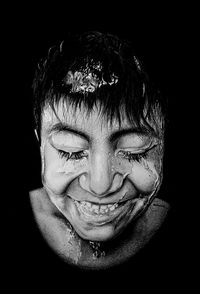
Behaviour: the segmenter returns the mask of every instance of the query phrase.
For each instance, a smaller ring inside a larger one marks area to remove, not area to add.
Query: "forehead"
[[[121,122],[120,124],[117,118],[113,118],[112,121],[106,116],[102,109],[98,104],[94,106],[92,110],[88,111],[88,110],[83,103],[79,106],[76,107],[68,102],[59,101],[58,105],[54,105],[54,109],[49,105],[44,108],[42,115],[42,126],[46,128],[50,128],[54,125],[58,123],[68,124],[68,125],[76,127],[80,129],[85,129],[89,132],[93,132],[94,128],[104,130],[111,132],[117,130],[127,128],[134,127],[134,124],[130,124],[126,116],[123,112],[120,114],[121,118]]]

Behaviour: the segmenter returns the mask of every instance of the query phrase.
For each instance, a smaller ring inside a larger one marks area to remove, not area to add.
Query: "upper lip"
[[[88,197],[81,199],[75,195],[67,194],[68,196],[74,200],[83,202],[84,201],[89,202],[96,205],[106,205],[110,204],[121,203],[134,198],[136,197],[136,196],[132,194],[134,193],[128,192],[121,194],[120,192],[120,196],[115,194],[115,195],[106,196],[102,198],[95,197],[93,196],[92,199]],[[97,198],[95,199],[93,198]],[[98,198],[98,201],[97,199]]]

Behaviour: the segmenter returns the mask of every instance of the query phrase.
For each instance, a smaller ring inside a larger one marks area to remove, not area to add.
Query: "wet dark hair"
[[[94,106],[98,102],[106,117],[110,122],[114,118],[121,122],[121,114],[123,110],[129,122],[135,124],[139,127],[145,127],[149,130],[153,129],[150,121],[154,120],[155,124],[158,129],[163,128],[164,120],[164,108],[163,100],[158,90],[151,84],[148,76],[143,66],[135,54],[130,42],[121,40],[115,35],[96,32],[88,32],[78,35],[72,35],[50,49],[47,58],[41,60],[36,71],[33,84],[34,116],[37,130],[40,130],[41,124],[41,115],[43,110],[46,105],[50,105],[55,110],[55,106],[61,99],[70,103],[76,108],[83,104],[89,112]],[[90,92],[72,91],[72,84],[65,82],[69,72],[73,73],[77,71],[81,72],[86,67],[100,79],[106,82],[103,85]],[[99,72],[93,64],[101,63],[101,69]],[[116,83],[111,83],[113,75],[119,79]]]

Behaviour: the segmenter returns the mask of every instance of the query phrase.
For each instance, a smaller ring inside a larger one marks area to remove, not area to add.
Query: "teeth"
[[[104,214],[114,210],[118,207],[118,205],[116,202],[115,204],[101,205],[92,204],[91,202],[85,201],[78,201],[74,200],[74,203],[75,201],[77,207],[82,210],[83,209],[88,211],[93,212],[97,214]]]
[[[99,205],[97,205],[93,204],[92,206],[91,204],[91,210],[98,211],[99,209]]]
[[[98,214],[99,212],[99,206],[95,205],[93,205],[91,210],[89,211],[93,211]]]
[[[104,210],[109,206],[106,205],[101,205],[101,209]]]
[[[85,202],[85,204],[88,209],[91,208],[92,204],[89,202]]]

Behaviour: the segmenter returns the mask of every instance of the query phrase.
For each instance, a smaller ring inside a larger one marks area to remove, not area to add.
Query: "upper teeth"
[[[102,205],[93,204],[90,202],[86,201],[82,201],[80,202],[75,200],[75,202],[78,208],[81,209],[85,209],[91,211],[89,212],[94,212],[98,214],[103,214],[113,210],[118,207],[118,204],[116,203],[112,204]]]

